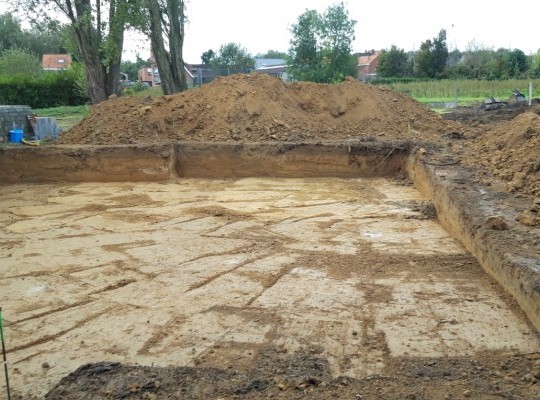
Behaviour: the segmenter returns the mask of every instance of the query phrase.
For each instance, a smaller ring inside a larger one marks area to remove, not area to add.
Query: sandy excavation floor
[[[5,318],[12,388],[23,396],[42,395],[67,374],[83,364],[105,360],[156,366],[180,365],[249,371],[262,349],[274,348],[290,354],[307,347],[319,347],[333,374],[359,378],[380,374],[399,357],[455,357],[503,351],[509,354],[540,352],[540,342],[516,305],[481,270],[476,261],[434,221],[430,206],[412,187],[384,179],[245,179],[220,181],[185,180],[175,184],[131,184],[3,185],[0,199],[0,300]]]

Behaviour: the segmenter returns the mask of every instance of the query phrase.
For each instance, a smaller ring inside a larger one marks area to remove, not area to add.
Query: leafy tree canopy
[[[241,71],[246,71],[254,68],[255,64],[255,60],[247,50],[237,43],[228,43],[221,46],[216,56],[211,61],[212,66],[217,69],[223,69]]]
[[[34,23],[31,30],[26,30],[22,29],[20,22],[17,18],[10,13],[0,14],[0,52],[3,50],[18,49],[25,50],[28,52],[35,53],[40,59],[43,54],[64,52],[62,36],[62,31],[66,28],[55,21],[48,23]]]
[[[255,58],[274,59],[287,59],[287,53],[274,50],[269,50],[265,53],[258,53],[255,57]]]
[[[328,7],[325,12],[321,14],[314,10],[306,10],[292,27],[291,32],[293,36],[289,53],[291,63],[290,72],[294,79],[325,83],[342,82],[346,76],[357,76],[356,58],[351,55],[352,50],[351,46],[354,39],[354,29],[356,21],[351,19],[343,3],[339,3]]]
[[[43,71],[40,59],[35,55],[25,50],[17,49],[11,49],[5,51],[0,54],[0,75],[9,76],[19,75],[31,77],[37,77],[42,75]]]
[[[416,68],[415,72],[417,76],[431,78],[443,78],[446,67],[448,58],[448,49],[446,41],[446,30],[442,29],[439,33],[437,37],[427,40],[421,44],[420,49],[416,54],[415,66]]]
[[[401,77],[405,76],[407,67],[408,57],[403,49],[399,49],[393,44],[389,50],[383,50],[379,56],[379,63],[377,67],[377,74],[382,77]]]
[[[201,55],[201,57],[202,63],[206,65],[209,64],[216,55],[214,51],[211,49],[209,49]]]

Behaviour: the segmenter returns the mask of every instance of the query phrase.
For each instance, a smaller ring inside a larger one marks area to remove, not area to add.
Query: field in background
[[[528,96],[528,90],[529,80],[512,80],[496,81],[474,80],[441,80],[439,81],[432,81],[405,83],[395,83],[386,86],[398,92],[407,94],[422,103],[448,102],[456,102],[461,105],[467,105],[481,101],[492,96],[502,100],[507,99],[513,96],[512,92],[515,88],[519,90],[526,96]],[[540,78],[533,81],[533,97],[540,97]]]

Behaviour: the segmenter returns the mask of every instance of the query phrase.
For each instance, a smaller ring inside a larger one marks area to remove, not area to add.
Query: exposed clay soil
[[[219,78],[207,85],[175,95],[156,98],[126,97],[115,98],[93,107],[91,115],[62,136],[59,143],[68,144],[112,144],[151,143],[181,140],[208,141],[296,141],[310,139],[338,139],[368,135],[383,138],[437,139],[442,135],[454,132],[465,133],[462,125],[451,121],[445,121],[435,113],[407,96],[361,83],[351,78],[338,85],[326,85],[304,82],[288,84],[262,73]]]
[[[496,111],[457,110],[445,117],[448,121],[406,96],[350,80],[335,86],[306,83],[287,84],[264,75],[239,75],[219,79],[200,88],[176,95],[157,98],[116,98],[94,107],[90,116],[62,136],[61,144],[117,144],[166,142],[180,140],[210,141],[288,141],[353,138],[374,135],[380,138],[404,138],[448,144],[462,154],[462,163],[477,169],[477,177],[485,184],[497,179],[505,183],[504,190],[539,198],[540,191],[540,108],[510,107]],[[47,399],[266,399],[330,399],[443,399],[466,398],[491,399],[521,399],[540,398],[540,358],[539,354],[509,355],[493,353],[457,358],[400,358],[381,373],[364,379],[332,378],[328,365],[317,348],[304,348],[295,353],[288,353],[279,348],[270,347],[260,352],[252,371],[240,371],[230,368],[125,366],[117,363],[102,363],[84,366],[66,377],[47,394]],[[524,225],[539,225],[540,206],[534,205],[526,213]],[[424,211],[429,218],[430,208]]]

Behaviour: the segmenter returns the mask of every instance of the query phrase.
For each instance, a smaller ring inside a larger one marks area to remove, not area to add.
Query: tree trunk
[[[167,18],[162,18],[162,13],[157,0],[148,0],[148,8],[150,19],[150,32],[151,46],[161,78],[161,84],[164,95],[171,94],[179,92],[187,88],[184,66],[182,55],[184,32],[184,5],[183,0],[167,0]],[[166,49],[164,42],[164,34],[161,22],[166,19],[170,22],[168,39],[170,52]]]
[[[148,8],[150,20],[150,35],[152,52],[156,61],[160,76],[162,90],[165,95],[175,93],[173,76],[170,67],[170,57],[165,47],[163,39],[163,33],[160,8],[157,0],[148,0]]]
[[[171,68],[173,75],[175,90],[179,92],[187,89],[186,77],[185,73],[183,56],[184,28],[184,22],[185,18],[184,13],[184,4],[183,0],[167,0],[167,4],[169,13],[170,27],[169,39],[171,59]]]
[[[77,43],[82,61],[85,66],[88,92],[92,103],[96,104],[104,101],[112,94],[118,94],[119,89],[120,66],[124,35],[125,21],[127,17],[127,3],[123,0],[111,0],[109,11],[109,30],[107,51],[109,52],[105,58],[102,47],[104,40],[101,33],[101,26],[94,26],[89,16],[93,14],[91,0],[65,0],[65,11],[70,20],[75,33]],[[97,13],[96,20],[101,22],[101,13],[100,0],[97,0]],[[105,60],[107,65],[104,65]]]
[[[121,59],[124,39],[125,21],[127,13],[127,3],[122,0],[118,1],[114,0],[110,0],[109,17],[110,25],[108,38],[107,39],[110,44],[106,76],[106,92],[108,96],[114,94],[119,95],[120,83],[120,79]]]
[[[90,97],[92,104],[96,104],[106,100],[108,96],[107,95],[105,85],[105,76],[102,65],[96,50],[92,46],[92,41],[88,39],[88,32],[76,26],[75,31],[77,39],[77,42],[85,68],[87,83],[88,93]]]

